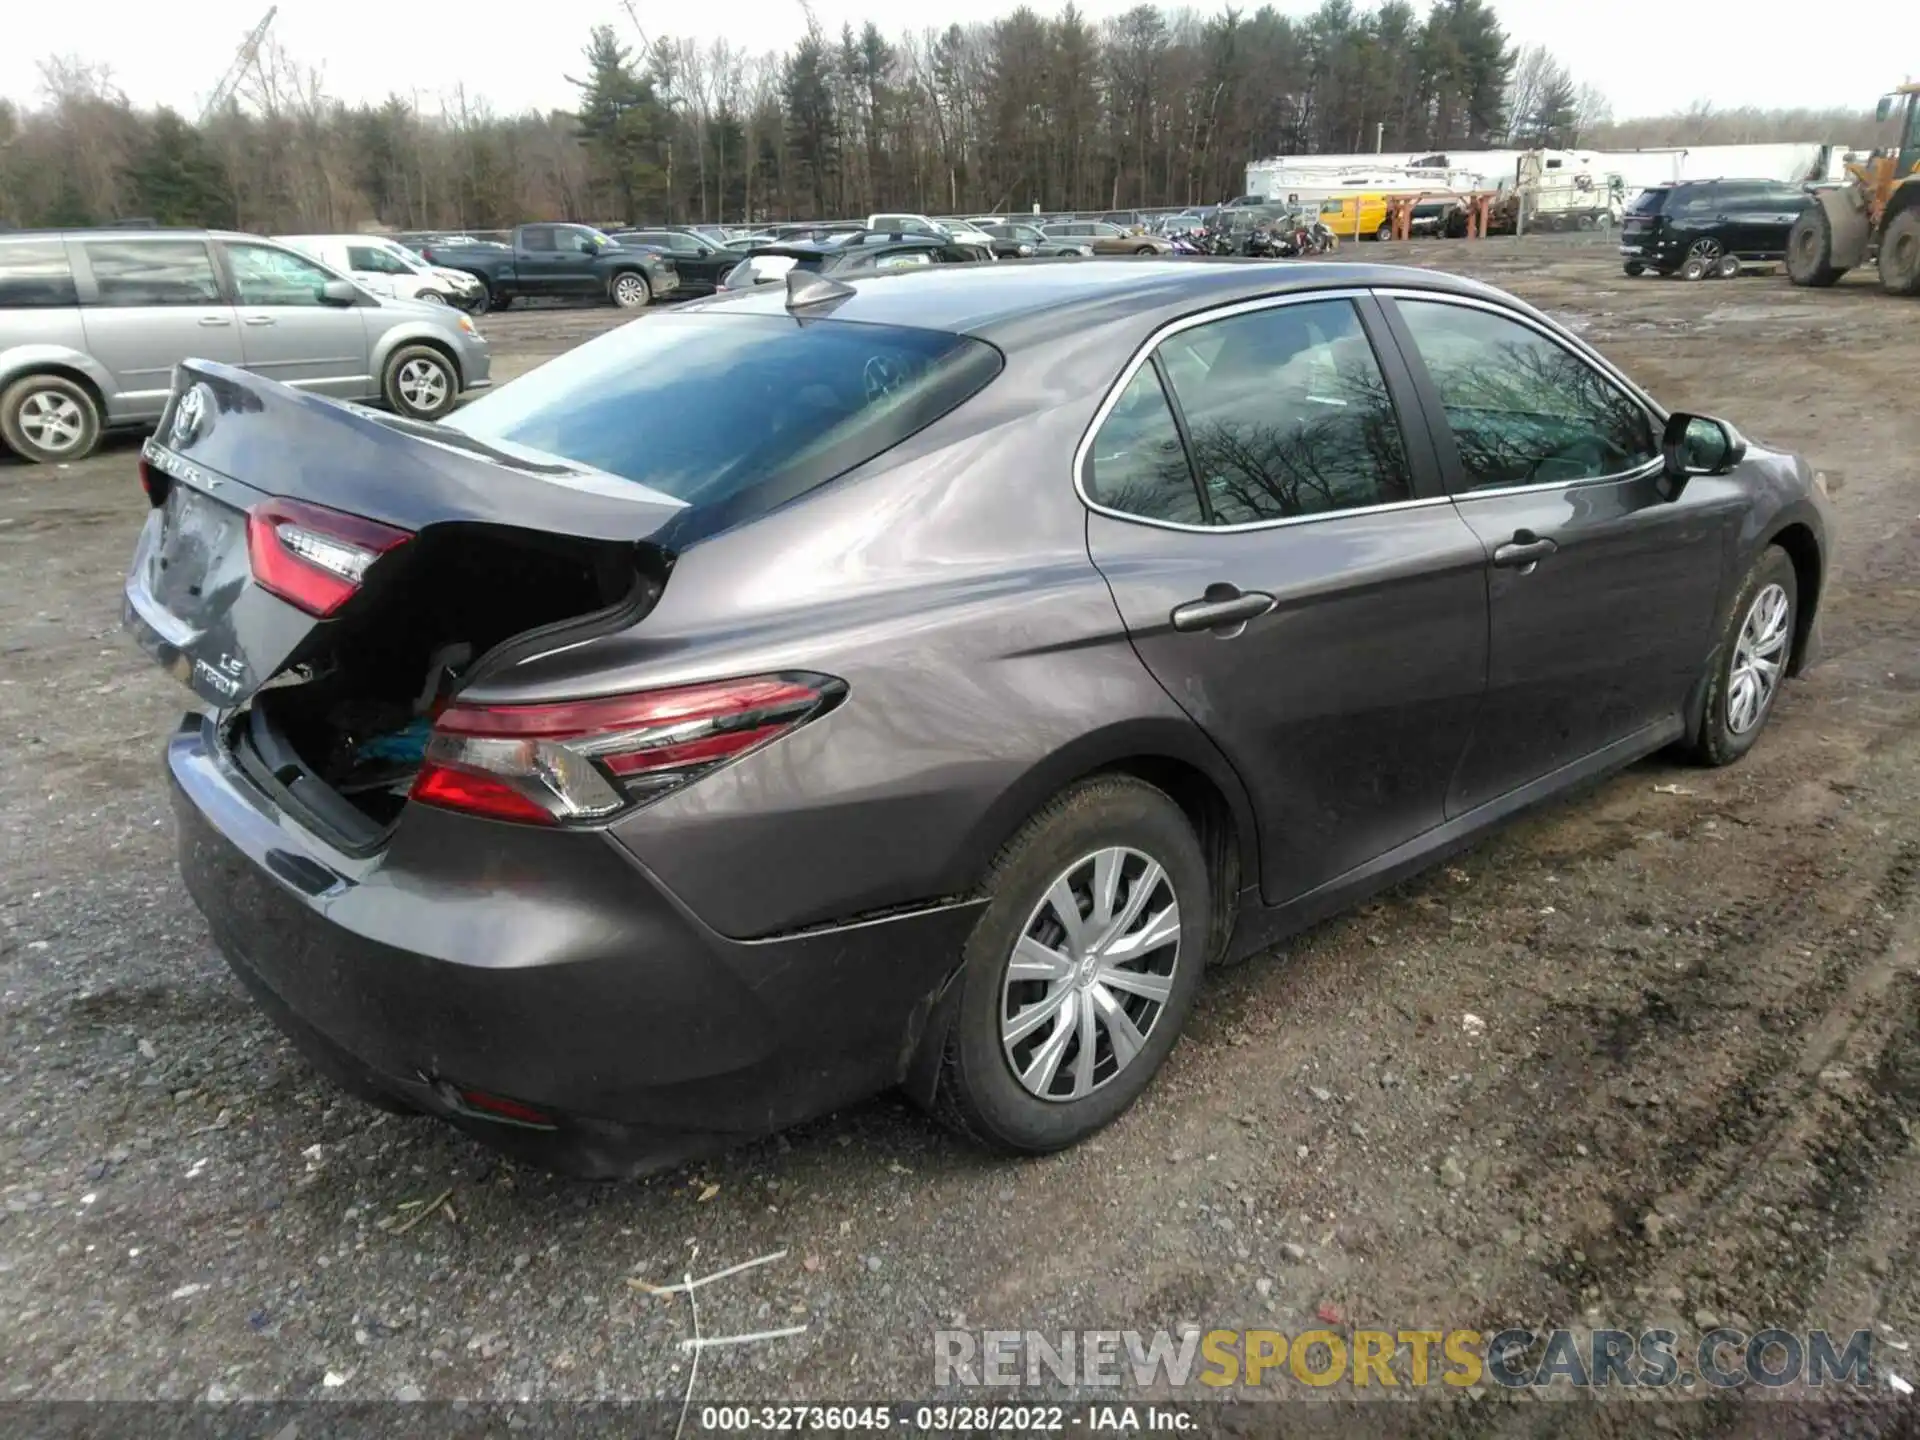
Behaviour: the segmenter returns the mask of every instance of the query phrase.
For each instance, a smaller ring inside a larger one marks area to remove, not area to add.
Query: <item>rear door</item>
[[[71,243],[87,349],[112,375],[119,396],[109,398],[109,413],[117,420],[149,420],[160,415],[171,387],[173,366],[192,357],[237,364],[243,359],[235,312],[224,294],[207,240],[192,237],[132,238],[88,237]]]
[[[560,247],[560,227],[551,225],[526,225],[517,230],[514,256],[517,289],[528,296],[553,296],[567,293],[568,262]]]
[[[1092,557],[1107,579],[1139,655],[1162,685],[1227,755],[1246,784],[1259,816],[1263,893],[1270,904],[1292,900],[1382,856],[1443,822],[1445,793],[1484,692],[1487,634],[1483,547],[1445,496],[1422,428],[1402,428],[1400,409],[1416,402],[1393,347],[1375,347],[1380,312],[1362,292],[1325,292],[1263,301],[1181,321],[1129,366],[1079,455]]]
[[[1384,302],[1425,400],[1441,462],[1461,515],[1483,545],[1491,642],[1486,703],[1448,795],[1448,816],[1458,815],[1605,750],[1677,725],[1710,649],[1728,532],[1745,506],[1736,484],[1713,481],[1688,485],[1677,502],[1662,499],[1659,416],[1599,364],[1529,317],[1489,302],[1429,293],[1399,292]]]

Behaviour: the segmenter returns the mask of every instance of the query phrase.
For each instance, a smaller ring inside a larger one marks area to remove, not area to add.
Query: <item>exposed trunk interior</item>
[[[666,561],[655,547],[552,536],[493,525],[456,523],[428,527],[386,566],[378,566],[338,619],[319,628],[280,676],[235,715],[229,739],[241,767],[335,844],[350,851],[374,848],[397,818],[423,757],[433,714],[453,692],[483,671],[529,653],[634,623],[654,604],[665,581]]]

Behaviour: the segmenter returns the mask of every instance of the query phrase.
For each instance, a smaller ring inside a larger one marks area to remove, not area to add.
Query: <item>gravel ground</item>
[[[1876,1328],[1881,1360],[1919,1379],[1920,1283],[1920,477],[1920,311],[1861,284],[1801,293],[1776,276],[1697,284],[1624,279],[1606,246],[1538,239],[1366,247],[1372,257],[1478,273],[1560,315],[1672,404],[1724,415],[1768,443],[1801,449],[1830,477],[1844,548],[1827,607],[1828,661],[1786,691],[1764,742],[1742,765],[1707,773],[1656,759],[1512,827],[1454,862],[1211,982],[1168,1069],[1133,1113],[1073,1154],[1019,1163],[983,1159],[890,1097],[698,1166],[628,1185],[569,1182],[504,1163],[438,1123],[379,1115],[321,1084],[242,996],[179,887],[157,751],[188,697],[120,639],[117,587],[142,514],[130,441],[56,472],[0,461],[0,717],[0,1335],[7,1399],[681,1397],[690,1308],[638,1288],[785,1248],[787,1259],[700,1292],[706,1333],[806,1325],[804,1335],[704,1358],[702,1398],[903,1398],[932,1390],[931,1329],[1267,1325],[1294,1333],[1323,1311],[1353,1325],[1498,1327],[1516,1322]],[[530,309],[485,319],[504,379],[616,322],[606,311]],[[1525,1407],[1419,1406],[1424,1424],[1454,1434],[1519,1428]],[[1694,1404],[1661,1416],[1665,1428],[1756,1434],[1750,1414]],[[1580,1423],[1625,1434],[1619,1406]]]

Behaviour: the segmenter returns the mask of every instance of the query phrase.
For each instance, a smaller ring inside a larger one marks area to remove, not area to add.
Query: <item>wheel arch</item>
[[[1812,639],[1824,582],[1824,558],[1820,544],[1811,527],[1802,521],[1792,521],[1767,536],[1767,544],[1784,550],[1794,566],[1797,596],[1794,634],[1788,669],[1788,675],[1798,676],[1809,662]]]
[[[98,410],[102,427],[115,422],[106,397],[113,388],[111,378],[86,357],[63,348],[28,346],[7,352],[0,359],[0,391],[4,391],[18,381],[36,375],[56,375],[79,384],[88,392]]]
[[[1075,784],[1105,775],[1126,775],[1156,787],[1177,804],[1193,826],[1207,864],[1213,907],[1208,964],[1218,964],[1228,953],[1247,877],[1258,877],[1258,837],[1252,807],[1236,772],[1205,736],[1185,723],[1167,719],[1123,723],[1081,738],[1032,768],[991,807],[962,849],[970,893],[978,893],[994,857],[1050,800]],[[898,1073],[902,1089],[919,1104],[930,1104],[938,1085],[941,1059],[955,1013],[957,966],[915,1010],[902,1037]]]
[[[383,337],[378,350],[378,361],[375,367],[377,380],[384,397],[387,374],[397,353],[406,348],[417,346],[433,350],[449,363],[452,368],[458,390],[465,391],[466,379],[460,359],[454,348],[442,338],[429,332],[403,330],[392,332]]]
[[[976,894],[1000,849],[1053,798],[1074,784],[1104,774],[1128,775],[1162,790],[1177,804],[1193,826],[1207,860],[1215,907],[1213,954],[1223,951],[1236,917],[1240,892],[1259,871],[1258,833],[1251,803],[1236,772],[1206,736],[1183,719],[1158,718],[1120,723],[1078,738],[1029,769],[990,806],[961,846],[959,861],[960,888]]]

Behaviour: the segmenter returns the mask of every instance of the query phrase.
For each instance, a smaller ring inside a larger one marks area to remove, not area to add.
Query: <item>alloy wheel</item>
[[[1703,237],[1693,242],[1688,251],[1688,258],[1702,260],[1710,270],[1717,263],[1723,252],[1723,248],[1717,240]]]
[[[1727,728],[1734,735],[1743,735],[1755,728],[1765,716],[1783,674],[1790,631],[1791,604],[1782,585],[1767,584],[1754,598],[1737,637],[1727,685]]]
[[[1040,1099],[1063,1102],[1081,1100],[1119,1075],[1140,1053],[1166,1005],[1180,958],[1180,910],[1171,882],[1160,863],[1137,849],[1113,846],[1080,858],[1057,876],[1033,911],[1008,960],[1001,1005],[1001,1038],[1005,1056],[1021,1086]]]
[[[620,277],[615,283],[614,296],[617,304],[624,308],[635,308],[644,304],[647,297],[647,289],[646,282],[636,275],[628,274]]]
[[[70,396],[58,390],[48,389],[29,393],[21,404],[18,416],[20,430],[32,444],[48,454],[63,454],[78,447],[85,430],[85,416],[79,404]]]
[[[434,411],[444,403],[448,393],[448,379],[443,368],[431,361],[423,359],[414,359],[402,364],[395,383],[402,399],[409,409],[422,413]]]

